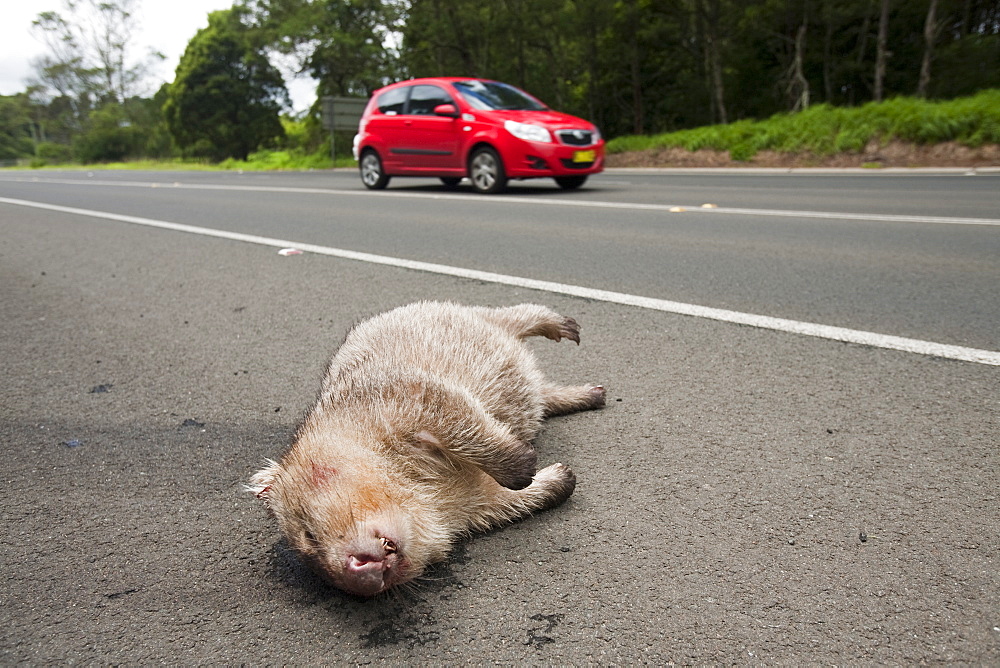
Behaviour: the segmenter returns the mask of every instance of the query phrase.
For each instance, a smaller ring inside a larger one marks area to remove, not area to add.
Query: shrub
[[[608,153],[615,153],[664,147],[679,147],[692,151],[703,149],[728,150],[733,160],[748,160],[761,150],[792,152],[807,151],[821,156],[846,151],[860,153],[871,140],[885,142],[896,139],[922,144],[954,141],[973,147],[988,143],[1000,143],[1000,90],[990,89],[969,97],[941,102],[932,102],[915,98],[899,97],[880,103],[870,102],[860,107],[841,108],[820,104],[795,114],[783,113],[761,121],[740,121],[726,125],[707,126],[652,136],[629,136],[612,139],[607,146]]]

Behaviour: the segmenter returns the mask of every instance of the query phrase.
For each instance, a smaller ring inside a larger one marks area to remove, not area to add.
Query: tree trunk
[[[881,0],[881,11],[878,30],[876,62],[874,84],[874,100],[879,102],[883,100],[884,94],[884,81],[886,66],[886,59],[890,54],[887,50],[887,38],[890,0]]]
[[[860,36],[855,63],[855,70],[853,74],[856,75],[863,71],[863,65],[867,51],[868,39],[871,22],[871,0],[869,0],[869,4],[866,6]],[[855,95],[861,88],[852,84],[849,89],[847,102],[849,106],[855,105]]]
[[[937,0],[930,0],[924,28],[924,51],[922,60],[917,93],[918,97],[925,98],[927,97],[931,76],[931,63],[933,55],[934,43],[937,35],[936,14]]]
[[[807,26],[804,22],[798,29],[794,44],[794,57],[788,89],[789,98],[792,102],[791,112],[802,111],[808,108],[810,93],[808,81],[804,75],[803,66],[803,53]]]
[[[631,59],[631,85],[632,91],[633,123],[634,134],[644,134],[644,116],[642,96],[642,85],[639,58],[639,50],[637,46],[633,44]]]
[[[832,61],[832,40],[834,31],[834,27],[832,19],[829,15],[829,9],[826,12],[826,30],[824,35],[823,50],[823,85],[825,98],[825,102],[832,104],[834,95],[833,84]]]
[[[697,3],[697,9],[700,23],[703,29],[704,43],[704,66],[710,94],[710,116],[712,122],[726,124],[728,119],[725,103],[725,99],[719,43],[719,21],[721,21],[719,0],[703,0]]]
[[[727,113],[724,98],[724,89],[722,75],[721,59],[718,46],[718,40],[714,26],[709,32],[709,46],[711,54],[712,90],[719,121],[722,125],[728,123]]]
[[[633,130],[634,134],[644,134],[644,111],[642,93],[642,85],[640,51],[638,39],[632,39],[629,50],[630,72],[630,79],[632,98]],[[637,34],[639,26],[639,8],[636,0],[631,0],[627,5],[628,15],[626,21],[630,32],[633,36]]]

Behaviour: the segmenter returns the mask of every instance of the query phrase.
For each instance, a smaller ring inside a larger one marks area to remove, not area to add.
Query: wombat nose
[[[345,572],[346,580],[344,588],[352,593],[363,596],[372,596],[382,591],[385,586],[385,576],[389,567],[386,560],[372,555],[362,554],[360,555],[349,555],[345,565]]]
[[[349,555],[347,563],[347,567],[350,571],[359,572],[380,572],[388,568],[388,565],[384,558],[371,555],[363,554],[361,555]]]

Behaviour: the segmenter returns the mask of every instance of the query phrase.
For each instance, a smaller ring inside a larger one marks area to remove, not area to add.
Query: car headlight
[[[504,124],[505,129],[511,134],[516,137],[523,140],[536,142],[549,143],[552,141],[551,135],[548,130],[543,127],[535,125],[516,122],[507,120]]]

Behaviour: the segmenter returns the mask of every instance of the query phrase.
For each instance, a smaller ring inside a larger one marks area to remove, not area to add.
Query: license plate
[[[584,150],[580,151],[575,151],[572,158],[573,162],[583,163],[586,162],[594,162],[596,158],[596,152],[593,150]]]

